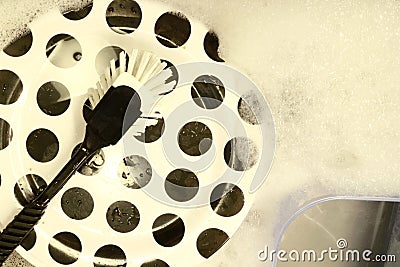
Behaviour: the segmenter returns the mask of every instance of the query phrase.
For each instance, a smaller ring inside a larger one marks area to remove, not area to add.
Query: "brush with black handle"
[[[121,54],[120,60],[118,69],[111,65],[112,71],[107,70],[107,80],[103,75],[104,83],[96,89],[89,90],[89,98],[91,105],[92,111],[87,119],[86,130],[84,140],[79,149],[48,186],[31,202],[24,207],[7,226],[2,232],[0,236],[0,266],[8,257],[22,242],[42,217],[50,201],[63,187],[76,171],[88,161],[93,156],[95,152],[101,148],[116,144],[126,132],[133,125],[137,127],[136,122],[142,123],[146,121],[148,117],[142,117],[143,111],[148,112],[147,104],[155,99],[145,99],[140,97],[140,91],[136,92],[132,87],[141,87],[144,83],[157,74],[165,67],[156,56],[150,53],[135,50],[133,54],[137,56],[129,61],[128,57],[125,53]],[[150,91],[156,97],[165,94],[169,87],[167,86],[163,88],[162,85],[152,90],[146,87],[147,92],[141,96],[148,96]],[[118,82],[118,76],[123,73],[129,73],[133,79],[124,79]],[[115,87],[111,85],[113,82],[127,84]],[[146,78],[141,80],[139,77],[145,76]],[[153,119],[154,122],[158,121]]]

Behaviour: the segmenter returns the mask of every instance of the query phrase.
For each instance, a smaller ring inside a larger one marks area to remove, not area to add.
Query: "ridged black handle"
[[[25,238],[33,229],[42,217],[49,202],[62,188],[72,175],[82,166],[92,153],[82,146],[75,154],[48,186],[36,198],[22,209],[7,226],[0,235],[0,267],[15,249],[22,243]]]
[[[38,223],[45,211],[47,205],[40,205],[36,203],[30,203],[24,207],[22,211],[16,216],[14,218],[12,222],[10,222],[0,235],[0,264],[1,266],[4,262],[10,255],[22,242],[28,234],[32,231],[34,226]]]

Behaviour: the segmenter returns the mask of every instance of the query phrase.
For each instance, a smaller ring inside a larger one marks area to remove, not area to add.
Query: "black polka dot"
[[[156,23],[155,28],[155,33],[159,42],[165,46],[170,48],[174,48],[179,47],[185,44],[189,38],[191,33],[191,26],[189,21],[183,14],[178,12],[177,13],[169,12],[159,17]]]
[[[108,209],[106,214],[106,218],[109,225],[112,229],[118,232],[123,233],[127,233],[132,231],[138,226],[140,219],[140,214],[138,210],[134,205],[129,202],[125,201],[119,201],[112,204]]]
[[[136,1],[130,0],[113,0],[109,5],[106,12],[106,19],[107,23],[112,30],[118,33],[123,34],[128,34],[134,32],[139,26],[141,22],[142,18],[142,12],[140,7]]]
[[[197,122],[190,122],[183,126],[178,134],[178,144],[182,151],[188,155],[193,156],[199,156],[204,154],[211,148],[212,142],[213,137],[210,129],[203,123],[195,121]]]
[[[209,75],[203,75],[195,79],[191,88],[191,95],[194,102],[200,107],[206,109],[214,109],[220,106],[224,100],[225,96],[225,89],[223,84],[217,77]]]
[[[46,54],[50,62],[54,65],[60,68],[69,68],[75,66],[77,62],[74,56],[77,52],[78,53],[82,54],[82,50],[81,46],[77,40],[73,36],[66,34],[57,34],[51,38],[48,42],[46,46]]]
[[[15,185],[14,188],[14,194],[18,202],[23,206],[27,205],[29,203],[34,199],[46,188],[47,184],[43,178],[37,175],[33,174],[27,174],[19,179]]]
[[[217,35],[213,32],[208,32],[205,37],[204,42],[204,48],[207,55],[213,60],[219,62],[224,62],[224,60],[220,57],[219,52],[219,39]]]
[[[152,177],[152,168],[149,162],[144,158],[140,156],[134,155],[125,158],[120,164],[118,175],[120,178],[123,185],[129,188],[134,189],[138,189],[142,188],[147,185],[150,181]]]
[[[30,156],[35,160],[39,162],[48,162],[52,160],[57,156],[59,149],[59,143],[57,138],[54,133],[49,130],[41,128],[33,131],[28,137],[26,143],[27,150]]]
[[[89,217],[92,212],[94,208],[94,202],[92,197],[90,193],[82,188],[75,187],[66,191],[63,195],[61,201],[61,205],[62,209],[67,216],[73,219],[77,220],[81,220]]]
[[[27,251],[31,250],[34,246],[36,242],[37,237],[36,233],[34,229],[32,229],[32,231],[27,235],[23,241],[22,240],[21,246]]]
[[[55,81],[51,81],[44,84],[39,88],[37,95],[37,102],[41,110],[46,114],[52,116],[57,116],[63,114],[68,108],[70,104],[70,94],[68,90],[64,85],[60,83]]]
[[[155,259],[153,260],[148,261],[144,263],[139,267],[169,267],[169,265],[165,262],[159,259]]]
[[[168,83],[173,82],[174,84],[173,88],[171,89],[175,89],[179,81],[179,74],[177,69],[174,64],[167,60],[163,59],[160,61],[167,64],[167,65],[165,69],[169,69],[172,73],[172,75],[164,82]],[[171,90],[170,92],[172,92]]]
[[[183,202],[188,201],[194,197],[195,197],[199,190],[199,183],[198,179],[194,173],[188,170],[181,169],[177,169],[168,174],[165,183],[165,190],[169,197],[176,201]]]
[[[95,254],[94,263],[93,263],[95,267],[124,267],[127,265],[127,261],[126,256],[124,252],[120,247],[113,245],[106,245],[97,250]]]
[[[160,139],[162,135],[164,132],[165,126],[165,122],[163,118],[159,118],[157,123],[156,125],[146,126],[145,131],[145,132],[138,136],[135,136],[135,138],[139,141],[146,143],[152,143]]]
[[[257,163],[259,155],[257,147],[254,142],[246,137],[235,137],[228,142],[225,146],[224,151],[224,158],[227,165],[232,169],[236,171],[245,171],[251,168]]]
[[[237,109],[240,116],[245,122],[251,125],[258,125],[264,123],[266,118],[266,108],[265,100],[259,98],[261,97],[255,94],[247,93],[241,97],[238,103]]]
[[[21,94],[23,89],[23,85],[18,75],[13,72],[9,70],[0,70],[0,104],[6,105],[15,103],[19,98]]]
[[[10,142],[11,143],[13,136],[13,132],[11,127],[9,123],[6,121],[0,118],[0,150],[2,150],[9,146]]]
[[[241,189],[235,185],[226,183],[223,183],[214,188],[210,197],[210,204],[212,209],[219,215],[225,217],[230,217],[235,215],[239,213],[242,209],[244,205],[244,195]]]
[[[184,236],[185,228],[183,220],[176,215],[172,214],[165,214],[158,217],[153,224],[153,236],[156,242],[160,245],[164,247],[171,247],[175,246],[181,242]]]
[[[102,149],[98,149],[92,156],[85,164],[78,169],[78,172],[86,176],[92,176],[98,174],[104,166],[105,162],[105,155]],[[80,144],[78,144],[73,150],[71,157],[80,149]]]
[[[63,232],[55,235],[50,241],[48,248],[50,256],[57,262],[64,265],[68,265],[73,263],[77,261],[82,251],[82,245],[80,239],[74,234],[67,232]]]
[[[204,231],[200,234],[197,240],[197,249],[200,254],[201,255],[205,258],[209,258],[210,257],[215,253],[229,240],[229,236],[223,231],[219,229],[212,228]]]
[[[79,20],[84,18],[87,17],[90,12],[91,12],[93,5],[91,2],[90,4],[78,9],[69,10],[63,14],[64,17],[71,20]]]
[[[19,57],[25,55],[30,49],[32,45],[33,40],[33,36],[31,31],[28,28],[28,31],[21,36],[16,39],[5,47],[3,50],[7,55],[14,57]]]

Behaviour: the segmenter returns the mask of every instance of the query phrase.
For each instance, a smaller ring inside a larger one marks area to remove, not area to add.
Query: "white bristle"
[[[160,62],[156,57],[152,56],[149,61],[148,64],[148,66],[146,72],[144,73],[141,81],[147,81],[153,76],[152,73],[154,73],[158,66],[158,62],[159,64]]]
[[[105,94],[105,93],[108,89],[109,87],[107,82],[106,79],[105,75],[103,75],[105,74],[101,75],[100,80],[101,87],[104,94]]]
[[[100,100],[101,99],[99,94],[99,90],[97,90],[93,88],[89,88],[88,94],[89,96],[88,98],[92,107],[94,107]]]
[[[111,68],[109,67],[107,67],[105,74],[106,79],[107,81],[108,87],[112,87],[110,86],[114,83],[113,82],[111,75]]]
[[[149,124],[154,125],[156,125],[158,122],[158,120],[163,118],[161,114],[159,113],[152,113],[148,114],[142,114],[141,117],[142,118],[149,120],[153,120],[153,122]]]
[[[116,69],[116,63],[115,59],[112,59],[110,62],[110,63],[111,72],[110,70],[111,75],[112,79],[113,77],[113,83],[115,80],[118,76],[119,75]]]
[[[104,91],[100,82],[97,82],[96,84],[97,94],[100,95],[101,98],[104,94]]]
[[[123,50],[119,55],[120,68],[119,69],[119,74],[123,72],[126,72],[126,54]]]
[[[134,136],[139,136],[145,132],[146,127],[150,126],[154,126],[158,123],[158,119],[153,117],[141,117],[137,119],[132,127],[131,126],[131,131]]]
[[[133,75],[134,71],[134,62],[136,62],[138,54],[138,50],[133,50],[131,53],[127,72],[132,75]]]
[[[90,106],[93,108],[98,104],[109,88],[116,83],[125,83],[133,87],[138,93],[142,100],[141,110],[144,114],[132,125],[132,132],[136,136],[142,135],[147,127],[152,125],[156,125],[162,117],[159,113],[153,113],[151,110],[160,95],[170,92],[173,88],[172,82],[166,84],[166,80],[171,77],[173,73],[170,69],[163,71],[168,65],[162,61],[155,55],[149,52],[133,49],[129,56],[123,51],[118,55],[119,67],[116,66],[116,60],[112,58],[110,65],[100,77],[96,85],[97,89],[91,88],[88,91]],[[116,80],[124,73],[130,74],[122,80]]]
[[[143,52],[141,56],[140,62],[138,62],[138,68],[137,72],[135,76],[138,81],[143,83],[143,79],[142,79],[144,75],[146,70],[148,67],[149,60],[151,59],[150,53],[146,52]]]
[[[156,65],[156,66],[150,75],[152,77],[158,74],[163,70],[166,68],[167,68],[167,63],[163,63],[165,62],[162,63],[158,65]],[[172,76],[172,73],[171,74]]]

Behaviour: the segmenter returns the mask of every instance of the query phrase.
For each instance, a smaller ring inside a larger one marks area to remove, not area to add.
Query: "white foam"
[[[73,10],[77,8],[85,6],[91,2],[90,0],[52,0],[50,1],[46,0],[24,1],[4,0],[0,2],[0,23],[1,27],[0,34],[0,48],[2,48],[12,41],[28,32],[28,24],[34,20],[37,17],[47,12],[52,9],[57,8],[62,12],[66,12],[68,10]]]

